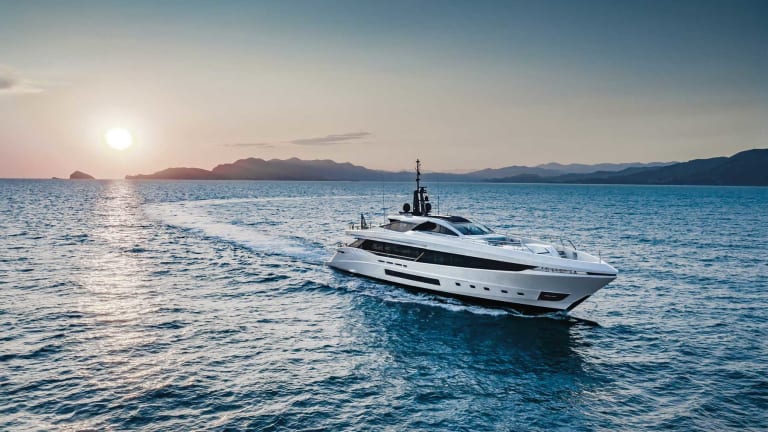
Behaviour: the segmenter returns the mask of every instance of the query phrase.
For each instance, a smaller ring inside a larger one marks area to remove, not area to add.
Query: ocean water
[[[324,266],[347,225],[365,212],[370,220],[381,221],[382,207],[394,211],[409,198],[411,183],[279,182],[163,182],[2,180],[0,192],[0,430],[427,430],[766,430],[768,422],[768,188],[451,184],[431,184],[435,205],[439,192],[441,212],[470,215],[500,231],[555,237],[565,235],[583,249],[597,253],[620,270],[619,278],[573,311],[571,316],[524,317],[508,311],[474,306],[339,273]]]

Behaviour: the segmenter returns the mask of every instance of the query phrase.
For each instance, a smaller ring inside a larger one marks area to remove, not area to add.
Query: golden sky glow
[[[623,2],[486,2],[479,4],[460,2],[361,2],[325,4],[320,15],[314,2],[237,3],[111,2],[0,2],[0,177],[62,177],[77,169],[110,179],[177,166],[211,167],[245,157],[327,159],[392,170],[409,169],[418,156],[429,170],[462,170],[553,162],[576,163],[672,161],[726,155],[768,144],[768,84],[763,72],[768,68],[768,26],[763,26],[767,7],[759,2],[744,4],[719,3],[705,7],[695,1],[649,3],[629,11]],[[119,154],[105,144],[105,131],[116,126],[128,131],[133,145]]]

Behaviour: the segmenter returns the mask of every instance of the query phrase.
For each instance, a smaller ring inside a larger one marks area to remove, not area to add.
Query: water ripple
[[[7,430],[484,430],[660,430],[767,429],[768,396],[768,312],[766,259],[768,248],[768,192],[761,188],[717,188],[458,184],[441,186],[441,203],[454,213],[473,213],[486,224],[525,234],[569,235],[577,245],[597,251],[621,270],[620,278],[571,313],[529,317],[506,310],[477,306],[332,272],[324,265],[344,228],[364,211],[374,221],[381,216],[382,201],[393,211],[408,199],[409,184],[259,182],[97,182],[1,181],[0,320],[0,429]]]

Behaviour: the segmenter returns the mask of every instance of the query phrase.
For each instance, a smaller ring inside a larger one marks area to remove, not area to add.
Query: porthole
[[[484,290],[489,291],[491,290],[487,287],[484,287]]]
[[[505,294],[509,292],[506,290],[501,290],[501,292]]]

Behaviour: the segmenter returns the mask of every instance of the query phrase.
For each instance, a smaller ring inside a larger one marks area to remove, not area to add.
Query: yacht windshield
[[[465,235],[481,235],[490,234],[494,232],[482,224],[480,224],[470,222],[466,222],[462,223],[452,223],[451,225],[461,233]]]
[[[394,220],[387,224],[382,226],[381,228],[387,229],[400,232],[405,232],[411,230],[417,224],[413,223],[409,223],[401,221]]]
[[[435,233],[457,236],[457,234],[448,228],[442,226],[430,221],[421,224],[412,229],[415,231],[430,232]]]

